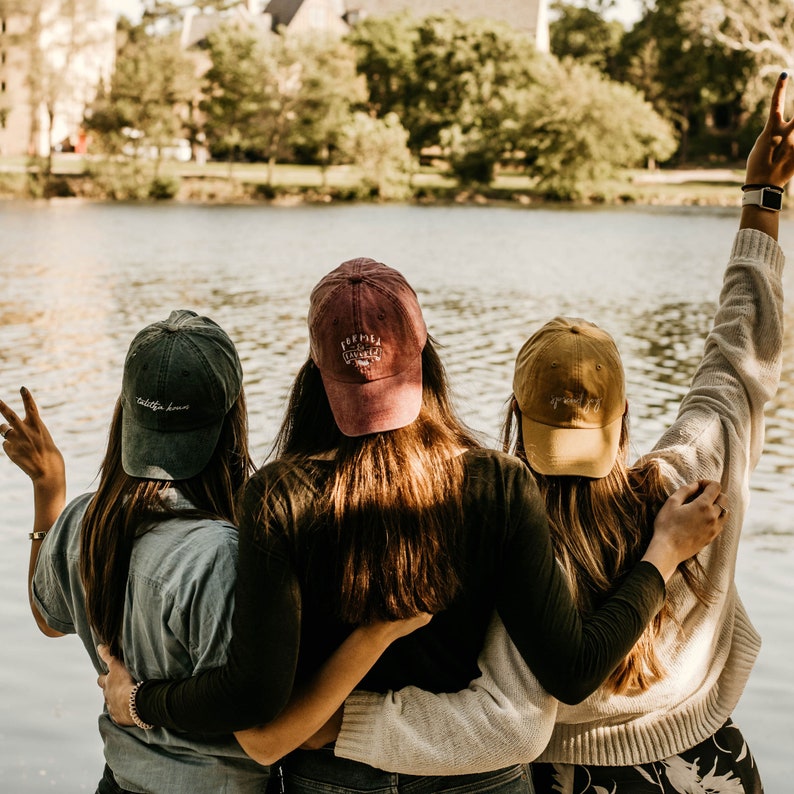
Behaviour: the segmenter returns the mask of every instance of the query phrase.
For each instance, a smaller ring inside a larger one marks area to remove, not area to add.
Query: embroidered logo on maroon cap
[[[325,276],[312,291],[308,318],[312,359],[319,368],[334,417],[341,431],[349,437],[396,429],[414,421],[420,412],[422,396],[421,354],[427,339],[427,331],[415,292],[397,270],[368,258],[348,260]]]

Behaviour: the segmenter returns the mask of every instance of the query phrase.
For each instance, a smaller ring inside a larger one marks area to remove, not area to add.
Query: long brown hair
[[[136,537],[149,526],[172,517],[195,517],[226,520],[236,524],[235,497],[253,469],[248,447],[247,410],[242,392],[226,415],[213,455],[203,470],[192,478],[175,482],[131,477],[124,472],[121,461],[121,402],[117,401],[110,427],[107,449],[101,467],[98,489],[90,501],[83,519],[81,539],[80,572],[86,595],[86,607],[89,623],[100,639],[108,645],[112,654],[122,657],[122,629],[126,589],[132,550]],[[190,509],[175,509],[162,498],[173,486],[194,506]]]
[[[304,364],[293,385],[284,421],[275,444],[276,455],[299,466],[305,459],[329,453],[334,468],[321,499],[336,534],[336,567],[339,590],[338,614],[343,621],[354,623],[409,617],[420,611],[436,612],[445,608],[459,591],[460,579],[455,553],[457,532],[462,522],[464,468],[460,452],[480,445],[452,410],[445,370],[431,339],[422,352],[423,402],[418,418],[407,427],[356,438],[345,437],[336,426],[318,369],[311,358]]]
[[[643,555],[652,535],[655,516],[669,495],[658,461],[651,459],[633,467],[627,465],[629,446],[629,420],[627,412],[623,418],[617,458],[607,477],[596,479],[579,476],[549,476],[533,471],[545,503],[555,556],[566,573],[575,603],[583,614],[592,613],[619,585],[627,573]],[[666,672],[656,653],[654,643],[664,624],[674,618],[673,609],[666,603],[651,622],[627,656],[610,675],[605,684],[616,694],[647,690],[653,682],[663,677]],[[520,411],[512,399],[504,427],[503,447],[526,462],[521,430]],[[702,602],[708,601],[705,572],[695,557],[680,564],[678,570],[695,597]]]

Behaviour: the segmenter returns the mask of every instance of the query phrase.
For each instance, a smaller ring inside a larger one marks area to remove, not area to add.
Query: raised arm
[[[31,545],[28,574],[28,597],[32,613],[40,630],[46,635],[52,637],[64,636],[60,632],[49,627],[32,599],[31,583],[42,542],[65,506],[66,490],[65,468],[62,454],[55,444],[48,429],[42,420],[32,394],[23,386],[21,393],[25,414],[22,419],[6,403],[0,400],[0,412],[5,420],[0,426],[0,434],[3,438],[3,448],[7,456],[32,480],[34,500],[34,521],[30,535]]]
[[[704,354],[694,374],[689,392],[682,401],[676,423],[663,435],[651,454],[656,458],[668,455],[682,477],[719,479],[733,493],[746,486],[747,473],[756,466],[763,448],[766,403],[774,396],[780,379],[783,343],[783,304],[782,275],[785,257],[777,244],[779,212],[748,203],[741,210],[740,228],[733,245],[712,327],[704,345]],[[794,119],[786,122],[782,116],[787,78],[785,73],[778,78],[772,97],[768,118],[747,159],[746,185],[783,188],[794,174]],[[734,514],[736,530],[742,525],[739,508]]]
[[[768,186],[783,189],[794,174],[794,119],[786,122],[783,115],[784,111],[788,74],[784,71],[779,77],[774,89],[770,105],[770,111],[764,128],[758,137],[748,157],[746,166],[745,189],[752,190],[747,186]],[[756,229],[778,240],[779,213],[759,206],[751,204],[743,206],[740,224],[740,229]]]

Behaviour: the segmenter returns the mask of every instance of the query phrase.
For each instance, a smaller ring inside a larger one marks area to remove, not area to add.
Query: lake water
[[[19,386],[31,388],[67,460],[70,498],[93,486],[129,340],[137,330],[176,308],[190,308],[215,318],[237,342],[245,370],[254,453],[263,460],[277,427],[288,387],[308,348],[305,320],[309,290],[323,274],[347,258],[368,255],[400,269],[417,289],[432,333],[441,345],[462,415],[491,442],[497,437],[517,346],[541,323],[558,313],[583,316],[607,328],[616,337],[626,363],[635,451],[645,452],[673,417],[703,347],[737,222],[738,210],[598,209],[359,206],[301,207],[136,206],[66,203],[0,203],[0,396],[17,407]],[[30,483],[4,456],[0,459],[0,792],[93,792],[103,765],[95,718],[103,703],[92,670],[78,641],[73,636],[56,642],[40,635],[29,614],[25,589],[32,507]],[[765,453],[752,481],[753,495],[737,569],[740,591],[765,644],[735,717],[753,748],[769,794],[787,793],[794,721],[794,684],[789,661],[794,653],[794,528],[794,350],[789,333],[781,388],[769,409]],[[782,214],[781,245],[794,257],[794,216]],[[794,328],[794,306],[787,309],[788,329]],[[792,271],[785,278],[791,295]]]

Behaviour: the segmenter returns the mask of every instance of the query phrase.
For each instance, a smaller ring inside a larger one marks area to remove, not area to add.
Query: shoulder
[[[237,562],[238,532],[235,526],[225,521],[203,518],[173,517],[160,522],[138,536],[134,545],[130,571],[133,576],[146,578],[164,585],[215,575],[232,575],[236,572]]]
[[[296,501],[302,502],[316,494],[319,483],[324,480],[330,468],[329,464],[321,462],[301,461],[286,459],[278,459],[262,466],[248,481],[243,489],[241,499],[245,512],[251,512],[256,505],[266,501],[272,505],[287,505]]]
[[[501,484],[517,483],[524,487],[535,488],[535,481],[530,470],[523,461],[511,454],[491,449],[478,448],[469,450],[464,454],[464,463],[467,475],[470,479],[478,479],[486,483]]]
[[[541,504],[541,498],[533,474],[523,461],[513,455],[495,450],[475,449],[465,452],[466,486],[466,499],[504,510],[509,513],[519,510],[528,510],[544,509]]]

